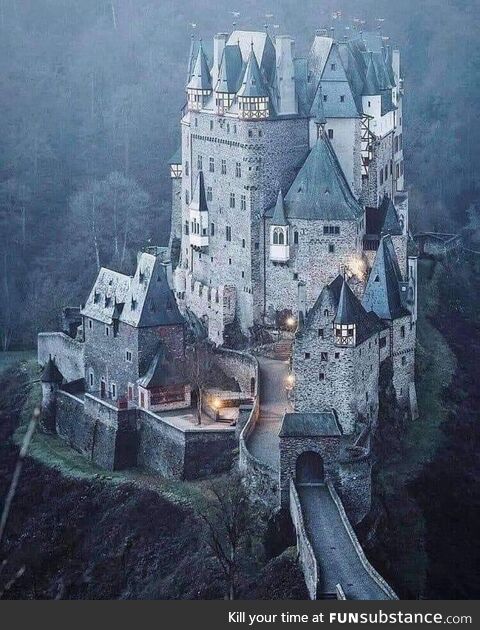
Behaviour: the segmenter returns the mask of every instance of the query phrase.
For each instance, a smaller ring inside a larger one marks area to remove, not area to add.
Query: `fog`
[[[478,36],[479,1],[472,0],[279,0],[271,1],[169,0],[0,0],[0,350],[33,346],[37,331],[59,328],[56,319],[63,306],[81,304],[100,264],[129,271],[138,248],[150,242],[164,244],[168,241],[170,192],[167,162],[178,146],[180,110],[185,101],[186,66],[191,34],[208,42],[214,33],[239,28],[262,30],[266,22],[272,35],[289,33],[296,39],[297,53],[305,54],[317,28],[334,27],[336,35],[349,35],[355,28],[378,29],[401,49],[406,86],[405,109],[405,165],[414,229],[457,230],[478,219],[480,133],[478,122],[480,43]]]

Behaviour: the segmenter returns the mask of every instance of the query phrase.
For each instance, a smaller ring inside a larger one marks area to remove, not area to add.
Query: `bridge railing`
[[[327,481],[327,485],[332,498],[335,503],[345,528],[349,536],[357,554],[365,570],[376,584],[382,589],[389,599],[399,599],[393,590],[383,578],[374,568],[367,559],[347,516],[341,500],[331,482]]]
[[[300,502],[293,479],[290,479],[290,511],[293,523],[296,531],[297,541],[297,548],[301,565],[310,599],[316,600],[318,593],[318,566],[315,554],[307,535],[302,512]]]

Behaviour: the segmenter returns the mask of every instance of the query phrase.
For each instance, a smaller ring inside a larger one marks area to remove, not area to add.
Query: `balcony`
[[[270,260],[273,262],[285,263],[289,261],[290,257],[290,249],[289,245],[281,244],[270,244]]]

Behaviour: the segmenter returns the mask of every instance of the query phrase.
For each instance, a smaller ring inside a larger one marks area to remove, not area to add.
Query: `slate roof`
[[[193,196],[189,206],[190,209],[199,211],[200,212],[208,212],[208,205],[206,199],[203,171],[200,170],[198,174]]]
[[[277,226],[287,226],[288,224],[285,215],[285,211],[282,191],[280,188],[278,195],[273,215],[272,220],[272,225]]]
[[[253,44],[252,44],[250,53],[240,87],[236,95],[240,97],[260,98],[269,96],[269,92],[265,82],[262,76],[254,50]]]
[[[237,43],[236,45],[229,45],[225,46],[222,56],[216,88],[216,92],[233,94],[237,92],[239,85],[240,78],[242,74],[243,66],[243,62],[240,48]]]
[[[357,345],[362,343],[376,333],[382,330],[383,326],[377,315],[372,312],[367,312],[346,281],[342,278],[342,285],[335,318],[333,323],[340,324],[354,324],[356,327],[356,341]]]
[[[337,158],[327,138],[322,134],[310,152],[284,199],[288,219],[333,220],[354,220],[363,214],[362,208],[353,195],[346,180]]]
[[[409,314],[402,304],[400,285],[402,278],[396,255],[390,235],[385,235],[381,240],[374,261],[367,284],[362,301],[363,307],[368,311],[372,311],[378,315],[381,319],[388,320],[393,320]]]
[[[171,385],[178,385],[186,383],[184,366],[183,362],[172,360],[167,351],[164,344],[160,344],[158,349],[146,373],[137,380],[138,385],[147,389],[154,387],[163,387]]]
[[[385,196],[378,208],[367,207],[366,212],[366,233],[372,235],[384,235],[388,234],[395,235],[399,235],[403,232],[396,209],[391,199]]]
[[[328,59],[323,71],[320,83],[325,100],[323,104],[324,113],[327,118],[354,118],[359,116],[361,111],[354,97],[350,83],[339,52],[338,46],[335,42],[331,47],[329,54]]]
[[[144,252],[139,256],[136,272],[133,277],[105,268],[101,269],[84,307],[80,315],[111,325],[115,319],[135,327],[142,327],[183,324],[184,321],[179,311],[173,294],[168,284],[166,269],[162,256]]]
[[[286,413],[284,417],[279,435],[281,437],[311,437],[340,436],[342,433],[333,411],[322,411],[324,412]]]
[[[173,165],[182,164],[182,155],[181,146],[179,146],[168,162],[169,165]]]
[[[253,48],[257,62],[269,86],[272,86],[275,73],[276,54],[274,45],[268,33],[264,31],[249,31],[237,30],[232,32],[227,42],[227,46],[234,45],[238,45],[241,51],[243,62],[247,61]]]
[[[315,117],[315,123],[322,125],[326,124],[326,119],[324,107],[323,94],[322,87],[321,83],[320,83],[314,97],[310,110],[310,115]]]
[[[45,383],[55,383],[60,384],[63,380],[63,376],[57,366],[55,360],[50,356],[42,371],[41,377],[41,381]]]
[[[206,90],[212,90],[212,81],[207,59],[203,49],[201,41],[190,79],[187,85],[187,89]]]

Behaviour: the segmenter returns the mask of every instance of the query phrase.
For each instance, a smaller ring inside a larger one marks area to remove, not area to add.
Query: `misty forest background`
[[[231,30],[234,19],[238,28],[261,29],[269,12],[269,22],[296,39],[298,53],[306,54],[316,28],[338,25],[331,13],[341,9],[345,17],[366,19],[365,29],[382,24],[382,32],[401,48],[406,85],[405,164],[414,229],[458,230],[467,225],[478,227],[480,132],[476,116],[478,111],[480,54],[477,0],[301,0],[242,0],[0,0],[0,350],[33,347],[37,331],[57,329],[62,306],[82,303],[100,264],[131,272],[137,249],[149,243],[168,244],[170,197],[168,160],[179,144],[179,117],[185,99],[184,88],[192,22],[196,36],[209,40],[215,32]]]

